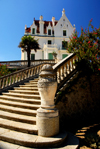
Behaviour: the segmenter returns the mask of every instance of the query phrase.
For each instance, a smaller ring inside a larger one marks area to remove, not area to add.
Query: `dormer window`
[[[48,35],[51,35],[51,29],[48,29]]]
[[[66,30],[63,30],[63,36],[66,36]]]
[[[35,34],[35,28],[32,29],[32,34]]]

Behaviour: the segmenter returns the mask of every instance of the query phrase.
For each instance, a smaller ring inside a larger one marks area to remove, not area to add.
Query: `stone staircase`
[[[39,78],[32,80],[25,84],[18,87],[14,87],[14,90],[9,90],[8,92],[0,94],[0,139],[4,145],[8,142],[14,144],[30,147],[53,147],[62,143],[66,137],[66,133],[64,134],[63,132],[63,138],[61,133],[56,137],[39,137],[38,134],[37,136],[38,132],[36,124],[36,117],[37,111],[36,111],[40,106],[41,103],[37,85],[38,79]]]
[[[43,64],[39,64],[35,66],[18,71],[8,75],[0,78],[0,94],[3,93],[0,96],[0,149],[18,149],[39,148],[53,148],[55,147],[60,148],[62,143],[65,142],[65,146],[64,148],[68,149],[73,148],[71,149],[75,149],[77,148],[79,143],[76,137],[73,136],[68,133],[68,138],[66,132],[61,132],[57,135],[52,137],[44,137],[38,136],[38,130],[36,125],[36,121],[37,109],[40,107],[41,103],[40,97],[37,86],[38,78],[36,78],[40,73],[44,63]],[[66,83],[76,72],[75,67],[73,63],[77,58],[75,54],[70,54],[70,55],[61,61],[53,66],[53,69],[57,74],[58,89],[63,88]],[[31,80],[29,82],[25,83],[25,82],[29,80]],[[14,86],[19,86],[20,87],[16,87]],[[24,85],[20,85],[23,84],[24,82]],[[13,87],[13,90],[9,90],[12,89]],[[35,78],[37,79],[32,79]],[[7,91],[9,92],[4,92]]]

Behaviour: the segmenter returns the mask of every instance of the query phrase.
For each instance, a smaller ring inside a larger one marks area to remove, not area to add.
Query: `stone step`
[[[9,101],[0,99],[0,104],[5,105],[16,107],[25,108],[26,109],[30,109],[37,110],[40,106],[41,105],[32,104],[24,103],[12,101]]]
[[[33,80],[29,80],[29,82],[38,82],[39,79],[35,79]]]
[[[19,132],[16,131],[3,128],[0,128],[0,139],[1,141],[5,141],[11,143],[23,146],[35,148],[46,148],[59,146],[66,138],[67,137],[67,133],[65,132],[66,133],[61,133],[53,137],[43,137],[31,134],[30,134]],[[18,148],[20,148],[19,146]],[[15,147],[14,149],[16,149]]]
[[[41,104],[41,100],[37,99],[32,98],[34,99],[28,99],[17,97],[10,96],[4,95],[0,95],[0,99],[12,101],[25,103],[36,104],[40,105]]]
[[[15,90],[27,90],[34,91],[38,91],[38,87],[28,87],[25,86],[21,87],[14,87]]]
[[[38,88],[38,86],[33,84],[26,84],[24,85],[18,85],[21,87],[31,87],[31,88],[33,87],[36,88],[34,87]]]
[[[38,130],[37,131],[37,126],[32,124],[30,124],[19,122],[14,121],[1,118],[0,119],[0,127],[8,129],[13,130],[20,132],[22,132],[32,134],[37,134]]]
[[[23,84],[32,84],[37,85],[38,84],[38,80],[37,82],[35,81],[30,81]]]
[[[0,118],[2,118],[16,121],[30,124],[36,124],[36,117],[32,116],[30,116],[19,114],[9,112],[0,110]]]
[[[31,116],[36,116],[37,112],[36,110],[27,109],[16,107],[9,106],[5,105],[0,105],[0,110],[6,111],[19,114]]]
[[[24,83],[24,85],[32,85],[37,87],[37,83],[35,82],[27,82],[29,83]]]
[[[27,90],[29,91],[25,90],[9,90],[9,93],[17,93],[24,94],[22,93],[27,94],[34,94],[39,95],[39,92],[37,91],[31,91]]]
[[[23,98],[32,99],[40,99],[40,95],[32,95],[28,94],[30,95],[26,94],[28,95],[24,94],[12,93],[3,93],[1,94],[6,95],[11,97],[11,96]]]

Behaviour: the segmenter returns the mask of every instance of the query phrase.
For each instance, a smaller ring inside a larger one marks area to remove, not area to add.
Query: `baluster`
[[[67,68],[68,68],[67,71],[68,75],[70,72],[70,61],[68,61]]]
[[[19,73],[19,81],[21,81],[21,73]]]
[[[9,85],[11,85],[11,75],[9,78]]]
[[[19,82],[19,72],[17,75],[17,82]]]
[[[24,80],[24,72],[22,72],[21,76],[22,74],[22,80]]]
[[[30,70],[30,76],[32,76],[32,67]]]
[[[72,70],[74,70],[74,57],[72,60]]]
[[[61,80],[65,79],[64,78],[64,66],[65,65],[61,66]]]
[[[8,85],[8,76],[6,79],[6,88]]]
[[[4,88],[5,77],[4,79],[3,77],[2,88]]]
[[[2,87],[1,84],[1,78],[0,81],[0,89]]]
[[[16,75],[14,75],[14,84],[16,81]]]
[[[16,74],[16,84],[18,81],[18,74]]]
[[[35,74],[33,75],[36,75],[36,66],[35,69]]]
[[[33,76],[33,68],[31,68],[31,76]]]
[[[39,74],[39,65],[37,68],[37,74]]]
[[[32,75],[33,77],[33,67],[31,73]]]
[[[32,76],[34,76],[34,68],[32,68]]]
[[[36,75],[36,66],[35,69],[34,75]]]
[[[28,77],[28,70],[26,70],[26,80]]]
[[[73,59],[71,57],[70,62],[70,69],[72,72],[73,68]]]
[[[61,79],[61,72],[60,68],[58,68],[57,75],[57,82],[60,83]]]
[[[14,84],[14,74],[12,77],[12,84]]]
[[[25,78],[26,80],[26,76],[27,74],[26,75],[27,72],[26,70],[25,72]]]
[[[77,59],[77,56],[75,54],[74,59],[74,63],[73,67],[75,70],[76,66],[75,63]]]
[[[31,69],[29,69],[29,78],[31,75]]]
[[[29,72],[28,74],[28,70],[26,70],[26,78],[28,78]]]
[[[66,78],[67,74],[67,63],[65,63],[64,66],[64,75]]]

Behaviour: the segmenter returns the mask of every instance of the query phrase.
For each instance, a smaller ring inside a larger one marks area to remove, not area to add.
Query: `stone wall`
[[[85,121],[91,121],[96,118],[99,119],[100,109],[100,76],[94,75],[93,75],[87,79],[87,77],[83,77],[81,76],[76,78],[76,80],[72,82],[70,87],[67,87],[65,91],[62,93],[61,94],[60,101],[59,101],[56,106],[58,110],[59,108],[60,118],[60,126],[64,128],[64,127],[68,128],[69,126],[73,127],[73,125],[77,125],[77,123],[79,124],[84,122]]]

